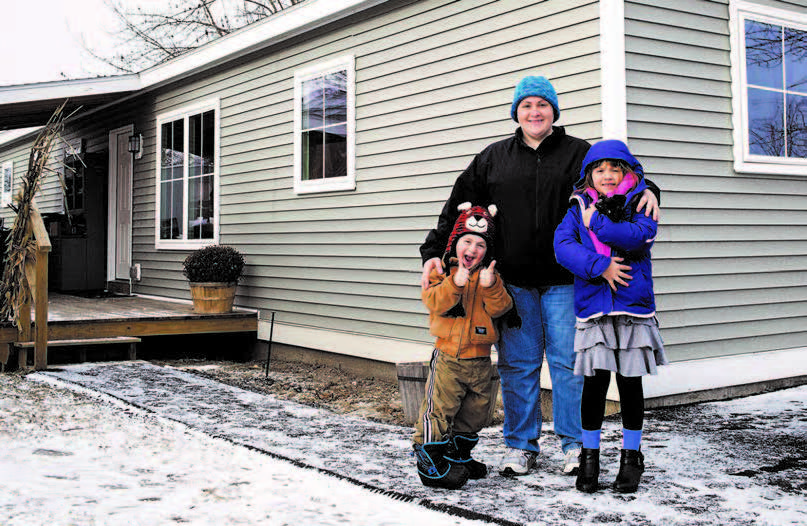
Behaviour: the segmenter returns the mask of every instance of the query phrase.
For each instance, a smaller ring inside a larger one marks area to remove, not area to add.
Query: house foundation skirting
[[[432,345],[413,341],[364,335],[343,331],[333,330],[283,323],[275,321],[273,332],[269,320],[260,319],[258,323],[258,340],[268,341],[271,335],[273,342],[294,346],[389,363],[423,361],[429,361],[433,349]]]
[[[659,368],[659,375],[645,378],[644,385],[645,396],[648,401],[647,407],[655,407],[711,400],[729,399],[807,383],[807,348],[798,348],[745,354],[678,362]]]
[[[798,385],[807,384],[807,348],[790,349],[676,362],[659,368],[659,375],[644,377],[644,389],[647,408],[652,408],[735,398]],[[395,363],[404,362],[429,361],[432,350],[431,344],[351,333],[275,322],[273,336],[273,356],[313,363],[340,363],[360,372],[365,371],[370,376],[395,379]],[[270,325],[267,320],[259,320],[258,339],[263,344],[269,343]],[[541,378],[541,387],[551,391],[551,381],[547,367],[543,366]],[[609,400],[619,403],[616,384],[612,381],[608,395]],[[254,357],[265,360],[267,350],[265,344]]]

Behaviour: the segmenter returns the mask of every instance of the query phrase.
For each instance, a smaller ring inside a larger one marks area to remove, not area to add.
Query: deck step
[[[101,345],[128,344],[128,360],[136,360],[136,350],[137,344],[141,342],[141,338],[128,336],[119,336],[117,337],[89,338],[77,339],[50,340],[46,343],[48,347],[65,347]],[[35,341],[28,341],[26,342],[15,342],[12,344],[23,352],[28,349],[35,347]],[[86,361],[86,351],[83,349],[79,349],[79,360],[82,362]]]
[[[137,337],[120,336],[120,337],[91,338],[81,339],[50,340],[46,343],[50,347],[67,347],[72,346],[95,345],[133,343],[137,343],[141,342],[141,338]],[[36,345],[34,341],[27,342],[15,342],[15,346],[23,348],[32,348]]]

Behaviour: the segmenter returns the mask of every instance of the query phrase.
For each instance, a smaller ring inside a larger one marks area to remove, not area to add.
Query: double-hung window
[[[0,184],[1,185],[0,192],[0,206],[4,207],[12,202],[13,192],[13,161],[8,161],[2,164],[2,170]]]
[[[294,191],[299,194],[304,193],[351,190],[355,189],[354,157],[355,132],[354,57],[347,56],[295,72],[294,86]]]
[[[219,102],[215,99],[157,117],[157,143],[158,147],[156,183],[157,209],[156,248],[193,248],[218,242],[219,234],[218,210],[219,204]]]
[[[807,11],[797,12],[767,7],[743,1],[733,1],[731,5],[732,69],[734,116],[734,146],[735,170],[742,172],[807,175]]]

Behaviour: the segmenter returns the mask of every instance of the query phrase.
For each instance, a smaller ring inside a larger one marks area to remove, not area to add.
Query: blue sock
[[[641,442],[642,434],[642,430],[631,430],[623,428],[623,449],[634,450],[639,450]]]
[[[583,429],[582,432],[582,447],[589,449],[599,449],[600,446],[601,430],[595,430],[591,431]]]

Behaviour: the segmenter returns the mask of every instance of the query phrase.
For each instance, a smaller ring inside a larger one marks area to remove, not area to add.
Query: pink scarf
[[[607,197],[611,197],[614,195],[624,195],[634,188],[638,182],[638,178],[633,172],[629,172],[624,177],[617,187],[613,191],[608,193]],[[595,247],[597,253],[606,256],[610,257],[611,253],[611,248],[598,240],[592,229],[587,229],[589,235]],[[591,204],[594,205],[599,199],[599,195],[597,191],[590,187],[586,187],[585,192],[592,200]]]

